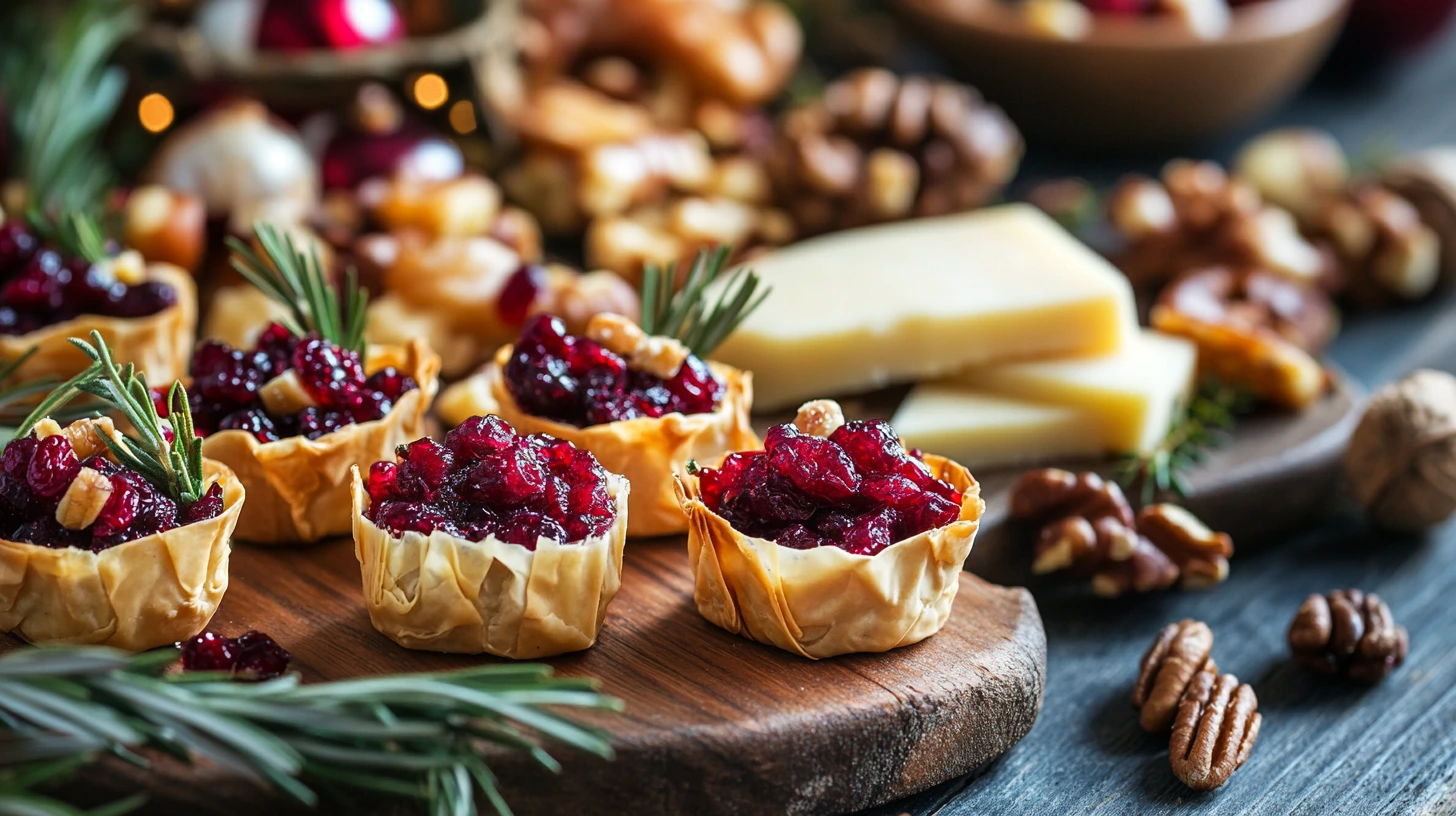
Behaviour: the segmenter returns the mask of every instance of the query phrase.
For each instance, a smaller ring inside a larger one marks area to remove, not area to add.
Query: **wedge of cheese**
[[[1123,275],[1033,207],[1011,205],[971,213],[860,229],[818,237],[753,260],[751,265],[773,289],[764,303],[713,355],[719,361],[754,372],[755,408],[789,408],[807,399],[863,391],[889,384],[948,374],[970,366],[1025,359],[1105,354],[1117,350],[1136,330],[1132,291]]]
[[[1003,465],[1023,465],[1053,459],[1100,456],[1106,451],[1096,431],[1096,418],[1081,410],[970,392],[961,388],[924,384],[913,389],[890,421],[907,446],[950,458],[972,469]]]
[[[1089,432],[1097,435],[1106,453],[1147,452],[1163,439],[1175,413],[1194,385],[1197,363],[1196,346],[1187,340],[1145,329],[1117,353],[1094,358],[1044,361],[976,367],[947,379],[945,384],[965,387],[971,391],[1078,409],[1093,421]]]

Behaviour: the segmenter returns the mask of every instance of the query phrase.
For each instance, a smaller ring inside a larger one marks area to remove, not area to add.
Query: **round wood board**
[[[611,761],[556,746],[564,772],[556,776],[512,753],[491,759],[508,802],[517,814],[605,814],[820,813],[853,811],[900,798],[963,774],[1006,751],[1029,732],[1040,710],[1045,682],[1046,639],[1034,600],[1025,589],[998,587],[965,572],[946,628],[924,642],[885,653],[812,661],[728,633],[708,623],[694,609],[685,541],[679,538],[628,543],[621,588],[596,646],[584,652],[546,660],[562,674],[594,676],[627,706],[624,713],[588,712],[582,718],[610,730],[617,757]],[[339,540],[303,549],[265,549],[239,544],[232,551],[230,588],[210,628],[233,635],[252,628],[267,631],[294,653],[294,667],[309,681],[458,668],[494,658],[409,651],[374,631],[361,602],[360,576],[351,541]],[[150,790],[149,813],[226,814],[247,810],[294,811],[277,795],[211,772],[165,762],[146,775],[115,762],[106,791]]]

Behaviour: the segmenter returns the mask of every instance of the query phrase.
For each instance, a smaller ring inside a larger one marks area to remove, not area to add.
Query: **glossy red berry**
[[[224,511],[224,501],[222,487],[215,481],[200,498],[189,506],[183,515],[183,522],[189,524],[215,518]]]
[[[28,484],[34,493],[47,499],[57,499],[66,491],[81,469],[81,464],[69,441],[64,435],[56,434],[40,440],[29,463],[27,474]]]
[[[269,680],[280,676],[286,672],[291,661],[291,654],[274,641],[270,636],[255,630],[251,630],[238,637],[235,642],[236,663],[233,670],[238,678],[259,681]]]
[[[237,664],[236,641],[210,632],[205,632],[182,643],[180,650],[182,669],[189,671],[210,671],[231,672]]]
[[[502,323],[508,326],[520,326],[526,319],[528,312],[541,290],[545,287],[547,278],[545,268],[537,264],[522,264],[505,282],[498,296],[496,304],[497,315]]]

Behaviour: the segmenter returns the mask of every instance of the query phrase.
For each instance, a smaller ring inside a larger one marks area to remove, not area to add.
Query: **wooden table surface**
[[[1403,537],[1370,530],[1343,497],[1303,533],[1273,546],[1236,554],[1227,584],[1205,593],[1176,593],[1111,603],[1066,590],[1032,587],[1047,628],[1048,678],[1043,712],[1029,736],[1010,753],[975,774],[872,812],[878,814],[1137,814],[1150,813],[1365,814],[1456,813],[1456,524],[1422,537]],[[1139,658],[1162,625],[1184,617],[1203,619],[1213,628],[1218,666],[1254,686],[1264,715],[1263,731],[1247,765],[1220,791],[1197,795],[1177,782],[1168,769],[1166,741],[1140,731],[1128,698]],[[1400,149],[1456,143],[1456,35],[1456,29],[1400,72],[1353,82],[1322,78],[1285,109],[1239,135],[1191,155],[1227,160],[1243,137],[1276,124],[1317,125],[1331,130],[1352,150],[1387,141]],[[1411,635],[1411,652],[1405,665],[1382,684],[1369,690],[1310,676],[1290,663],[1284,634],[1290,618],[1306,594],[1351,586],[1379,593]],[[1456,371],[1456,298],[1350,321],[1331,356],[1372,388],[1421,364]],[[1104,184],[1126,170],[1154,171],[1169,155],[1096,163],[1051,159],[1032,152],[1023,181],[1074,173]]]

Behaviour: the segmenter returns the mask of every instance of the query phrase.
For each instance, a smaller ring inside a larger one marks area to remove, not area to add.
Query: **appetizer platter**
[[[1284,130],[1255,138],[1230,167],[1182,158],[1104,192],[1097,231],[1069,223],[1067,201],[1093,192],[1073,181],[1000,203],[1025,147],[1012,120],[963,82],[865,67],[777,108],[799,58],[802,30],[784,5],[618,0],[571,10],[527,3],[509,94],[472,58],[472,94],[449,107],[455,141],[424,130],[418,116],[450,98],[442,75],[410,75],[411,98],[367,82],[340,112],[282,118],[259,99],[216,102],[173,130],[171,102],[148,160],[121,191],[56,157],[102,164],[102,116],[58,113],[42,103],[58,88],[90,87],[115,106],[105,48],[80,48],[81,31],[120,41],[138,21],[123,4],[84,0],[51,20],[49,53],[1,89],[14,109],[19,172],[0,201],[0,633],[0,797],[207,814],[244,808],[609,813],[849,812],[885,804],[972,772],[1014,747],[1035,725],[1046,688],[1046,634],[1029,586],[1074,586],[1090,605],[1166,592],[1218,592],[1243,548],[1273,543],[1341,490],[1346,458],[1381,476],[1350,485],[1372,516],[1391,526],[1429,526],[1455,511],[1426,432],[1456,384],[1425,378],[1374,399],[1322,358],[1347,311],[1425,299],[1456,269],[1456,171],[1427,155],[1365,175],[1322,133]],[[1262,720],[1252,688],[1214,670],[1208,631],[1185,621],[1164,631],[1147,655],[1134,699],[1148,731],[1170,732],[1171,771],[1194,791],[1219,787],[1250,757]],[[189,42],[228,35],[230,77],[263,54],[272,94],[294,58],[324,72],[330,52],[398,44],[407,26],[392,3],[287,6],[263,0],[157,14],[190,23]],[[1409,645],[1376,598],[1351,589],[1302,611],[1301,662],[1340,673],[1353,665],[1320,622],[1358,607],[1385,650],[1355,671],[1376,680],[1398,667]],[[1224,711],[1235,739],[1202,765],[1190,733]],[[489,162],[471,150],[477,106],[511,130]],[[65,790],[66,774],[95,762],[86,791]]]

